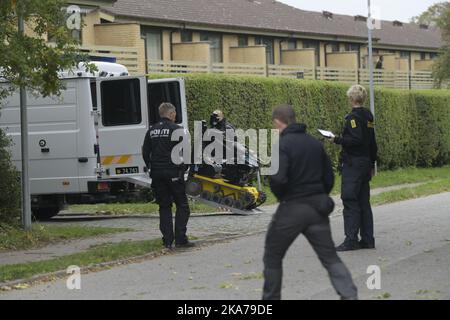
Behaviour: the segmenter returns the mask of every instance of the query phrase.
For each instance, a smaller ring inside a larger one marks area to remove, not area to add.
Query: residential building
[[[112,57],[117,56],[119,62],[129,66],[133,73],[160,72],[210,72],[291,76],[351,82],[365,82],[368,76],[367,17],[340,15],[325,11],[321,13],[301,10],[273,0],[98,0],[94,1],[69,1],[82,5],[85,25],[80,35],[82,46],[90,52]],[[428,87],[432,85],[431,73],[433,62],[437,56],[442,43],[440,30],[434,27],[393,21],[381,21],[381,28],[374,31],[374,59],[376,64],[378,57],[383,56],[383,69],[376,72],[382,77],[389,76],[393,82],[400,76],[399,87],[411,87],[411,74],[418,75]],[[104,46],[115,50],[101,50]],[[379,83],[389,84],[384,80]]]

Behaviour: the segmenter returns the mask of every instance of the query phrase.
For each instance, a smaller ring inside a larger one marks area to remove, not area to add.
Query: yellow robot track
[[[223,179],[216,179],[194,174],[188,181],[186,186],[187,194],[191,197],[215,206],[229,209],[234,212],[246,214],[255,209],[265,202],[266,198],[265,194],[254,187],[243,187],[231,184]]]

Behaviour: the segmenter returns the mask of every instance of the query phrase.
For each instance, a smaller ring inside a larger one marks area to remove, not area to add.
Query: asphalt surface
[[[32,262],[46,260],[88,250],[90,247],[107,243],[115,243],[130,240],[135,241],[161,238],[158,215],[114,216],[103,216],[96,214],[89,214],[66,211],[44,224],[49,225],[75,225],[96,227],[128,228],[134,231],[83,239],[78,239],[60,242],[40,248],[19,251],[1,252],[0,257],[0,265],[5,265]],[[263,206],[261,214],[246,216],[239,216],[217,213],[196,215],[192,215],[188,228],[189,235],[205,240],[225,238],[235,236],[245,236],[265,231],[277,206]],[[372,190],[372,195],[399,189],[415,187],[420,184],[406,184]],[[336,207],[333,217],[342,215],[343,207],[339,196],[335,196]]]
[[[264,234],[260,234],[175,254],[99,272],[82,275],[81,290],[67,290],[65,279],[22,290],[16,290],[0,293],[0,299],[205,299],[259,299],[261,295],[262,279],[262,261]],[[374,208],[378,249],[340,254],[352,273],[359,290],[361,299],[450,299],[450,193],[449,193]],[[337,299],[325,272],[304,238],[300,237],[292,247],[285,260],[284,299]],[[381,270],[381,290],[368,290],[366,283],[368,277],[367,268],[372,265],[379,266]],[[343,230],[342,217],[336,216],[331,220],[335,241],[339,242],[343,240]]]

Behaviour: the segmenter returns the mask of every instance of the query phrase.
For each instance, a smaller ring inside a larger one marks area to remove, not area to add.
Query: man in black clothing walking
[[[338,247],[338,251],[349,251],[361,249],[375,249],[375,245],[373,215],[370,202],[370,182],[374,172],[378,149],[375,136],[374,123],[374,118],[371,112],[362,106],[366,100],[367,94],[365,88],[359,85],[355,85],[350,88],[347,94],[353,109],[351,113],[346,116],[345,121],[345,125],[342,136],[334,138],[334,143],[341,145],[343,149],[342,158],[342,185],[341,196],[344,206],[344,223],[346,239],[344,243]],[[361,241],[359,241],[358,233],[360,233]]]
[[[265,278],[263,300],[281,300],[282,278],[282,261],[287,251],[291,245],[300,234],[304,234],[316,252],[321,262],[328,272],[333,286],[342,299],[357,299],[357,290],[354,284],[350,273],[338,256],[333,242],[330,228],[329,215],[334,210],[334,204],[329,194],[334,184],[334,176],[330,160],[321,143],[306,133],[306,125],[296,123],[296,118],[293,106],[285,105],[276,108],[273,113],[274,127],[281,131],[281,137],[279,143],[279,170],[277,174],[271,177],[270,183],[272,191],[281,203],[271,222],[266,238],[264,258],[264,274]]]
[[[190,214],[190,210],[186,193],[184,175],[186,166],[174,164],[172,157],[172,150],[180,142],[172,141],[172,134],[177,130],[183,130],[183,128],[175,123],[176,119],[176,109],[171,103],[163,103],[159,108],[160,122],[150,127],[146,135],[143,147],[143,157],[145,162],[151,173],[152,185],[159,208],[160,218],[160,227],[163,237],[163,242],[166,248],[171,248],[175,240],[176,247],[181,247],[192,246],[186,235],[188,222]],[[173,226],[172,207],[174,201],[176,205],[175,232]]]

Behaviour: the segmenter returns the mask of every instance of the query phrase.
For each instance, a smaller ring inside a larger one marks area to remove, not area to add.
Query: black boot
[[[362,249],[366,249],[371,250],[376,249],[375,243],[373,242],[374,243],[369,243],[364,241],[360,241],[359,244],[360,248]]]
[[[264,277],[265,279],[263,293],[263,300],[281,300],[282,279],[283,273],[282,269],[264,269]]]
[[[354,241],[347,241],[345,242],[336,248],[336,251],[341,252],[353,251],[360,250],[361,248],[358,242]]]

